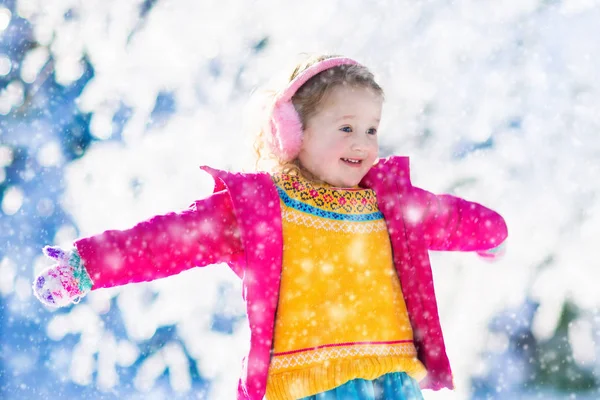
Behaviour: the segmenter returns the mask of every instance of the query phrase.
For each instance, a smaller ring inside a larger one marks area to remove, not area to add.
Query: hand
[[[91,289],[93,284],[76,250],[70,251],[65,251],[57,247],[46,246],[43,250],[45,255],[57,261],[57,264],[47,268],[38,275],[34,283],[33,288],[34,294],[44,305],[52,307],[62,307],[67,306],[73,303],[78,303]]]
[[[477,251],[477,254],[484,259],[488,261],[496,261],[503,257],[506,252],[506,247],[505,242],[504,242],[500,244],[500,245],[490,249],[481,251]]]

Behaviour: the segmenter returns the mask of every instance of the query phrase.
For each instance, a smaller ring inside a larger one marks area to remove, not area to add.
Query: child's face
[[[302,166],[319,179],[335,187],[354,187],[359,183],[373,165],[378,155],[378,136],[377,132],[381,116],[383,100],[379,95],[366,88],[356,88],[344,86],[339,86],[334,88],[324,97],[319,112],[307,121],[303,135],[303,141],[299,159]]]

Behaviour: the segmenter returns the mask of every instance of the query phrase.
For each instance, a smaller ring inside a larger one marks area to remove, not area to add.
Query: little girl
[[[46,246],[45,253],[59,262],[41,273],[34,283],[34,293],[45,305],[64,306],[77,302],[91,290],[168,277],[193,267],[226,262],[242,280],[252,341],[238,389],[238,399],[423,399],[419,388],[454,388],[439,320],[428,250],[474,251],[485,257],[494,257],[508,233],[502,216],[478,204],[448,195],[435,195],[411,184],[407,157],[378,158],[378,131],[384,93],[367,68],[349,58],[325,56],[311,58],[296,68],[288,85],[275,96],[268,128],[260,136],[259,155],[271,154],[279,164],[273,173],[231,173],[202,166],[215,180],[214,194],[197,202],[185,211],[157,216],[124,231],[112,230],[76,241],[71,251]]]

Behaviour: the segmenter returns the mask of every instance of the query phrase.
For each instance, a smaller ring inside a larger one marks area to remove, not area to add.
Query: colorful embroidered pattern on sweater
[[[301,225],[307,227],[319,230],[334,232],[341,232],[367,234],[377,232],[387,231],[387,227],[385,220],[381,219],[372,221],[365,221],[358,223],[354,221],[326,219],[314,215],[301,212],[291,208],[284,207],[282,210],[282,217],[284,221],[297,225]]]
[[[285,370],[302,368],[312,365],[322,363],[328,360],[361,358],[364,357],[382,357],[391,356],[416,357],[417,353],[412,340],[400,340],[402,341],[367,343],[346,343],[322,346],[317,348],[299,350],[282,353],[275,353],[271,362],[270,369],[270,373],[275,374]]]
[[[369,221],[383,219],[383,214],[379,211],[375,193],[369,189],[339,189],[322,186],[316,186],[298,176],[286,174],[275,174],[272,179],[276,185],[280,197],[286,206],[296,209],[300,211],[321,217],[336,220]]]

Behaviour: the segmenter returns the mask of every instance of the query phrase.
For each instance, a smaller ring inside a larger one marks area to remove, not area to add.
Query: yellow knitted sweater
[[[393,264],[391,247],[385,221],[378,208],[375,193],[368,189],[344,189],[314,185],[298,176],[277,173],[273,177],[281,199],[284,244],[282,277],[275,326],[273,355],[270,364],[266,395],[267,400],[297,399],[329,390],[355,378],[373,379],[390,372],[403,371],[419,381],[425,377],[427,371],[416,357],[412,331],[398,278]]]

